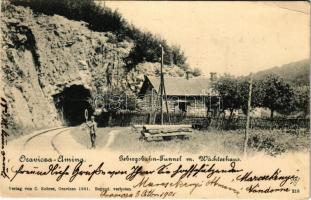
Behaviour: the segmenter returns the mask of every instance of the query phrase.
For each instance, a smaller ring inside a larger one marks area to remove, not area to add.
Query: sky
[[[101,3],[113,9],[117,9],[124,17],[127,21],[144,30],[149,31],[167,40],[169,44],[179,45],[184,52],[191,67],[197,67],[201,69],[203,73],[207,75],[211,72],[216,72],[221,74],[228,73],[235,75],[245,75],[272,67],[308,58],[310,54],[310,25],[309,20],[310,16],[309,5],[307,2],[227,2],[178,1],[135,1],[131,2],[127,1],[106,1]]]

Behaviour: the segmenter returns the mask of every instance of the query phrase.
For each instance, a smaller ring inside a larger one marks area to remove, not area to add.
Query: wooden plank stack
[[[173,139],[188,139],[191,134],[192,134],[192,130],[191,125],[143,125],[142,127],[140,140],[141,139],[148,141],[170,140]],[[137,126],[134,128],[138,128]]]

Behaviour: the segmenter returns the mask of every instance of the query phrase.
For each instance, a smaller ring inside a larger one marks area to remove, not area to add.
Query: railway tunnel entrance
[[[64,89],[63,92],[57,94],[53,96],[54,102],[59,114],[60,118],[63,122],[65,125],[74,126],[78,125],[84,122],[85,122],[85,116],[84,114],[86,108],[90,114],[94,113],[91,105],[89,101],[90,98],[91,100],[91,92],[82,85],[73,85],[69,87]]]

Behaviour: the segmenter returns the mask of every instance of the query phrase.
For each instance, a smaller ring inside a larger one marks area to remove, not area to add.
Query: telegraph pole
[[[247,116],[246,126],[245,133],[244,150],[243,149],[244,153],[244,156],[248,155],[247,154],[247,148],[249,136],[249,132],[250,116],[251,105],[252,91],[252,86],[253,76],[251,72],[250,77],[249,92],[248,99]]]
[[[163,88],[164,84],[162,83],[164,83],[163,72],[163,54],[164,54],[163,50],[163,46],[161,45],[160,44],[161,50],[161,60],[160,75],[160,107],[161,111],[160,109],[161,115],[161,125],[163,125]]]
[[[165,96],[166,111],[167,113],[168,121],[170,124],[169,108],[168,109],[167,95],[164,82],[163,66],[164,54],[163,46],[161,45],[160,44],[161,50],[161,60],[160,77],[160,84],[159,89],[160,93],[160,97],[161,119],[161,125],[163,125],[163,97]]]

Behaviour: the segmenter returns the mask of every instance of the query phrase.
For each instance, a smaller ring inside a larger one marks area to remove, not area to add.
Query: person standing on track
[[[92,148],[96,149],[95,148],[96,139],[96,135],[97,123],[95,121],[95,117],[93,116],[91,116],[91,121],[87,122],[86,125],[88,126],[90,135],[91,142]]]

